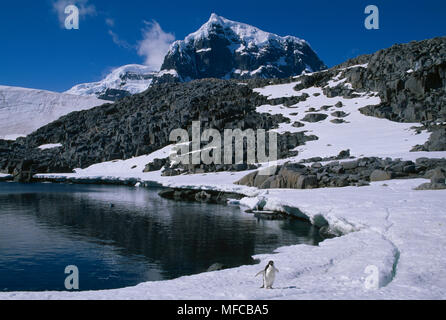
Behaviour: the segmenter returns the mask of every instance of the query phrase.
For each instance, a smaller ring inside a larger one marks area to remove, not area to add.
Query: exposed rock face
[[[325,120],[328,116],[329,115],[318,113],[309,113],[302,119],[301,120],[301,121],[310,122],[317,122]]]
[[[209,203],[221,203],[226,204],[229,199],[240,199],[244,196],[234,193],[227,193],[218,191],[208,190],[207,191],[190,189],[174,189],[168,188],[159,192],[159,195],[164,198],[180,201],[194,201]]]
[[[336,124],[339,124],[347,122],[348,121],[346,121],[343,119],[335,118],[337,119],[333,119],[329,121]]]
[[[75,112],[61,118],[56,121],[41,128],[25,138],[20,138],[12,143],[0,142],[0,170],[10,173],[16,172],[19,180],[27,180],[28,178],[19,174],[22,170],[21,161],[26,159],[32,173],[70,172],[75,168],[84,168],[96,163],[118,159],[127,159],[132,157],[150,153],[169,144],[169,136],[171,131],[178,128],[187,129],[191,138],[191,121],[199,121],[202,129],[213,128],[221,132],[225,129],[272,129],[285,119],[280,115],[259,114],[255,111],[256,107],[266,103],[266,97],[259,95],[247,86],[240,85],[235,81],[216,80],[208,79],[184,83],[157,85],[140,94],[125,98],[113,104],[106,104],[87,111]],[[303,133],[297,134],[286,134],[279,138],[279,152],[284,156],[288,155],[288,150],[317,137],[306,137]],[[53,149],[41,150],[36,147],[50,143],[61,143],[62,147]]]
[[[252,26],[232,21],[216,15],[212,14],[208,22],[203,25],[198,31],[187,36],[184,40],[175,42],[171,47],[165,58],[164,62],[161,68],[161,74],[155,78],[154,83],[175,81],[188,81],[193,79],[214,78],[230,79],[269,78],[283,78],[301,74],[304,71],[317,71],[327,68],[306,41],[290,36],[282,37],[262,31]]]
[[[143,172],[147,172],[158,171],[159,170],[168,163],[168,159],[154,159],[152,162],[146,165],[144,170],[143,171]]]
[[[186,165],[182,164],[172,164],[168,161],[162,174],[166,176],[172,176],[187,173],[202,173],[228,171],[241,171],[257,169],[257,165],[247,162],[247,153],[248,148],[246,142],[244,142],[243,153],[243,163],[236,164],[233,156],[233,164],[224,164],[223,158],[224,152],[224,142],[222,137],[221,146],[221,156],[222,154],[221,164],[190,164]],[[296,147],[304,144],[308,141],[317,140],[317,136],[311,135],[307,136],[304,132],[290,133],[286,132],[277,136],[277,158],[280,159],[286,158],[297,155],[297,151],[289,151]],[[265,150],[266,154],[269,154],[269,140],[267,136]],[[235,141],[232,141],[232,150],[236,150]],[[255,134],[256,138],[257,141],[257,134]]]
[[[360,56],[326,71],[300,77],[301,82],[295,88],[299,90],[313,86],[322,87],[325,94],[329,97],[342,96],[346,98],[351,98],[357,96],[357,92],[377,92],[382,102],[379,106],[373,105],[362,108],[361,112],[367,115],[384,118],[399,122],[422,122],[429,131],[433,132],[430,141],[423,146],[417,146],[416,150],[437,151],[446,151],[446,125],[437,125],[446,122],[446,36],[432,39],[395,45],[372,54]],[[329,86],[329,81],[336,77],[346,81],[334,86]]]
[[[367,68],[356,70],[350,73],[347,80],[356,88],[379,92],[382,101],[381,105],[368,107],[361,111],[367,114],[402,122],[421,122],[446,121],[446,98],[445,94],[446,84],[446,37],[442,37],[423,41],[399,45],[395,45],[388,49],[382,50],[370,56],[358,57],[349,63],[368,63]]]
[[[361,158],[351,161],[342,162],[336,161],[332,162],[326,165],[316,162],[309,166],[296,163],[288,163],[277,168],[275,173],[270,176],[260,175],[258,171],[253,172],[240,179],[236,184],[251,186],[263,189],[270,188],[284,188],[307,189],[327,187],[362,186],[367,185],[372,181],[382,181],[395,178],[418,177],[426,177],[427,174],[431,180],[431,184],[427,184],[422,188],[441,188],[445,184],[444,173],[446,169],[446,159],[435,159],[419,158],[417,162],[387,159],[373,158]]]
[[[424,144],[420,146],[415,146],[412,151],[445,151],[446,149],[446,127],[445,125],[442,125],[438,126],[433,126],[428,129],[433,132],[432,133],[427,142]]]
[[[298,121],[295,121],[292,125],[292,126],[297,128],[305,126],[304,124]]]
[[[392,179],[392,174],[393,173],[382,170],[375,170],[371,173],[370,177],[370,181],[381,181],[388,180]]]
[[[336,112],[331,113],[331,115],[338,118],[342,118],[347,116],[350,115],[342,111],[334,111]]]
[[[417,187],[416,190],[437,190],[446,189],[446,176],[445,174],[446,170],[442,168],[438,167],[436,168],[430,172],[431,178],[431,182],[429,183],[425,183]]]
[[[350,155],[350,150],[348,149],[346,150],[342,150],[337,156],[325,157],[324,158],[320,157],[314,157],[300,160],[299,163],[311,163],[324,162],[336,160],[341,160],[351,158],[355,158]]]

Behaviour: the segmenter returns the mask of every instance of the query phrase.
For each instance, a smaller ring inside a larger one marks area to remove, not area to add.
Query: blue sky
[[[138,47],[156,21],[161,28],[165,40],[182,39],[205,23],[213,12],[232,20],[248,23],[266,31],[282,35],[293,35],[307,40],[325,63],[330,67],[360,54],[371,53],[395,44],[445,35],[446,27],[446,1],[428,0],[421,2],[394,0],[349,0],[341,1],[309,0],[303,1],[259,0],[231,1],[159,1],[135,0],[116,1],[106,0],[18,0],[14,1],[2,1],[0,8],[0,84],[52,90],[62,92],[79,83],[97,81],[104,77],[112,68],[131,63],[146,63],[148,54],[160,54],[152,51],[144,55]],[[81,9],[80,30],[66,30],[62,26],[64,16],[55,10],[55,4],[63,5],[74,1]],[[377,5],[380,11],[380,30],[366,30],[364,26],[364,8],[370,4]]]

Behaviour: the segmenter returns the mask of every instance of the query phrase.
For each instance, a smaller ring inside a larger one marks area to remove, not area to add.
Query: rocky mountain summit
[[[309,72],[318,71],[326,68],[325,64],[321,61],[306,41],[292,36],[283,37],[263,31],[250,25],[232,21],[212,13],[209,20],[197,31],[189,35],[184,40],[173,42],[164,60],[161,71],[167,72],[156,77],[154,81],[157,83],[173,81],[189,81],[195,79],[211,78],[230,79],[268,78],[284,78],[301,74],[303,72]]]

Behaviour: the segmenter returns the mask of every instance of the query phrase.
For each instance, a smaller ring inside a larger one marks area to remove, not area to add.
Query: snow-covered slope
[[[128,95],[139,93],[145,90],[150,86],[152,79],[156,73],[147,66],[135,64],[128,65],[125,65],[115,69],[101,81],[90,83],[79,84],[68,90],[66,93],[84,96],[92,96],[103,99],[110,100],[115,100],[118,98]]]
[[[188,81],[193,79],[210,78],[234,78],[238,79],[259,78],[282,78],[300,74],[304,71],[308,72],[321,70],[326,67],[306,41],[293,36],[280,36],[263,31],[253,26],[230,20],[212,13],[209,20],[195,32],[190,34],[183,40],[177,41],[172,44],[165,58],[161,70],[175,70],[178,74],[176,78],[180,81]],[[158,76],[155,82],[171,81],[173,75],[163,76]]]
[[[311,87],[297,91],[293,88],[301,82],[297,81],[289,84],[267,86],[263,88],[253,89],[257,92],[272,99],[282,97],[309,95],[306,100],[290,106],[280,104],[275,106],[267,104],[257,108],[258,113],[280,114],[291,120],[280,124],[275,131],[279,133],[290,132],[305,132],[316,135],[318,139],[295,148],[300,154],[292,160],[298,160],[316,157],[326,157],[333,156],[344,150],[349,149],[352,156],[358,157],[373,156],[398,158],[399,157],[413,157],[409,151],[416,145],[424,143],[429,137],[429,133],[425,131],[418,133],[413,129],[414,123],[400,123],[365,115],[360,112],[361,108],[372,105],[378,105],[382,102],[377,93],[372,92],[358,94],[356,98],[328,97],[324,92],[324,87]],[[326,119],[316,122],[302,120],[311,115],[323,115]],[[346,78],[335,79],[340,87],[350,88],[352,84],[346,83]],[[368,66],[355,66],[351,69],[365,68]],[[334,80],[326,85],[333,86]],[[301,124],[297,127],[295,123]]]
[[[14,140],[20,136],[24,136],[70,112],[89,109],[107,102],[93,97],[84,97],[76,95],[64,94],[42,90],[5,86],[0,86],[0,139],[7,139]]]

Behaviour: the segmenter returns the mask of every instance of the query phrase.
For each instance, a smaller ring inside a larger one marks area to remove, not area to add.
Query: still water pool
[[[180,202],[163,199],[157,195],[159,190],[117,186],[54,184],[38,183],[32,184],[0,183],[0,291],[25,291],[65,290],[64,281],[67,276],[64,272],[67,265],[76,265],[79,271],[79,290],[109,289],[135,285],[145,281],[155,281],[204,272],[215,262],[230,267],[255,263],[252,256],[256,254],[268,253],[281,246],[302,243],[316,245],[321,241],[318,230],[306,222],[290,219],[277,221],[259,219],[233,206]]]

